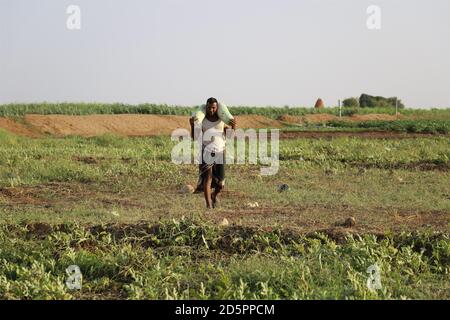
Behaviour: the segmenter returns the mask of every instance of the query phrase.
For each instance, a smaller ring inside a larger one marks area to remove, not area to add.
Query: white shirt
[[[225,149],[225,142],[224,131],[225,123],[219,119],[218,121],[212,122],[205,118],[203,119],[202,126],[203,137],[202,141],[203,145],[208,152],[223,152]]]

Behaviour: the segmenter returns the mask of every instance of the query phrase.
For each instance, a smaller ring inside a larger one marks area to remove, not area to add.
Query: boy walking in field
[[[226,130],[230,128],[219,118],[218,114],[219,102],[214,98],[208,98],[206,106],[205,117],[201,124],[202,128],[202,160],[199,166],[200,174],[199,180],[196,191],[199,192],[203,189],[206,204],[208,209],[215,208],[217,204],[217,199],[220,192],[224,188],[225,180],[225,155],[226,139],[225,141]],[[194,133],[195,117],[190,117],[191,138],[195,140]],[[234,131],[236,128],[236,120],[230,120],[231,127]]]

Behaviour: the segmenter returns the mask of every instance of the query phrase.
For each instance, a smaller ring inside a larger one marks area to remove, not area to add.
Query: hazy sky
[[[327,105],[336,105],[338,99],[365,93],[388,96],[398,95],[410,107],[450,107],[450,0],[444,0],[221,0],[0,0],[0,103],[21,102],[88,102],[161,103],[185,105],[196,105],[213,96],[230,105],[273,105],[310,106],[321,96]],[[369,30],[366,25],[368,5],[378,5],[381,9],[381,30]],[[67,30],[68,5],[78,5],[81,10],[81,30]]]

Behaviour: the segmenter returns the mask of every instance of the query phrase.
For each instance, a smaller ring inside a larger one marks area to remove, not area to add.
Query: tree
[[[343,107],[345,107],[354,108],[359,107],[359,103],[357,98],[352,97],[343,100]]]
[[[359,106],[363,108],[395,108],[396,106],[396,101],[398,101],[398,108],[400,109],[405,107],[401,100],[396,97],[384,98],[386,97],[378,96],[373,96],[366,94],[362,94],[359,99]]]

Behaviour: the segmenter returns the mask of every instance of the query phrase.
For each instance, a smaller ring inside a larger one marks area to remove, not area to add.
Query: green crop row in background
[[[58,114],[77,115],[100,114],[145,114],[168,115],[189,115],[196,107],[162,105],[152,104],[146,104],[132,105],[126,104],[78,103],[33,103],[31,104],[12,104],[0,105],[0,116],[18,116],[28,114]],[[235,115],[256,114],[274,118],[287,114],[300,116],[310,114],[321,113],[339,115],[339,108],[335,107],[319,109],[304,107],[276,107],[270,106],[266,107],[246,106],[231,106],[231,112]],[[450,109],[402,109],[401,113],[405,115],[414,115],[422,118],[441,119],[445,118],[450,120]],[[395,109],[391,108],[342,108],[342,115],[381,113],[395,115]]]

